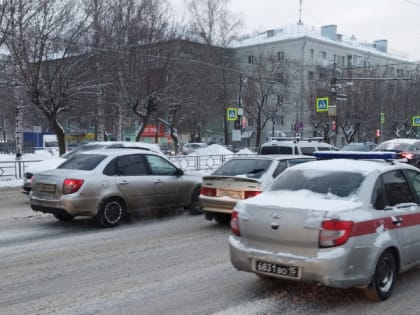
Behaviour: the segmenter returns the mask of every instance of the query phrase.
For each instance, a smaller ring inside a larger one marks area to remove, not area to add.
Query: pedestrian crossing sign
[[[419,127],[420,125],[420,116],[414,116],[412,117],[413,121],[412,126]]]
[[[329,99],[328,97],[324,97],[322,98],[317,98],[316,101],[316,111],[319,112],[328,112],[329,103]]]
[[[227,108],[227,120],[230,121],[234,121],[238,119],[238,115],[237,108]]]

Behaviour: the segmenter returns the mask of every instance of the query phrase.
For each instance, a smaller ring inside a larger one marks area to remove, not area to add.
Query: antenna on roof
[[[299,20],[297,24],[298,26],[298,32],[301,25],[302,27],[303,25],[303,23],[301,19],[302,9],[302,4],[303,0],[299,0]]]

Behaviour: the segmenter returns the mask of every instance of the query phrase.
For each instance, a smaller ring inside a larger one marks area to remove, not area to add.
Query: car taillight
[[[231,222],[230,224],[232,233],[238,236],[240,236],[239,220],[238,216],[238,212],[234,210],[233,211],[231,215]]]
[[[65,179],[63,183],[63,194],[69,194],[77,192],[80,188],[84,182],[84,180],[78,179]]]
[[[353,226],[353,222],[351,221],[329,220],[327,221],[323,221],[322,224],[319,239],[319,243],[320,247],[332,247],[341,245],[347,242],[352,230]]]
[[[258,195],[262,192],[260,191],[244,191],[244,198],[246,199],[257,196]]]
[[[205,196],[209,196],[213,197],[216,196],[216,189],[214,188],[205,187],[201,187],[201,189],[200,193]]]
[[[402,158],[408,159],[412,159],[414,155],[412,154],[414,153],[406,152],[401,152],[400,154]]]

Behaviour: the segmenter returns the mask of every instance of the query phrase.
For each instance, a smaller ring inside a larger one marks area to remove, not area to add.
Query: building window
[[[250,55],[252,56],[248,56],[248,64],[254,64],[254,56]]]
[[[310,57],[313,61],[314,55],[314,49],[310,49]]]
[[[253,119],[254,118],[249,117],[248,120],[248,125],[249,127],[253,127],[254,124]]]
[[[347,65],[350,66],[352,66],[353,62],[352,61],[352,55],[348,55],[347,57],[348,61]]]
[[[284,52],[282,51],[278,52],[277,53],[277,57],[278,61],[283,61],[284,59]]]
[[[308,74],[308,79],[309,81],[313,81],[315,79],[315,75],[313,71],[309,71]]]
[[[326,59],[327,55],[328,54],[324,51],[321,51],[320,54],[320,58],[324,60]]]
[[[341,65],[344,66],[345,64],[345,56],[341,56]]]

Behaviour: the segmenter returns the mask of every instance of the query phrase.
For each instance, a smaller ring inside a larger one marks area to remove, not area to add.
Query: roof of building
[[[367,52],[388,58],[392,58],[409,62],[407,54],[386,48],[385,47],[386,52],[382,51],[378,47],[379,42],[388,42],[385,40],[379,40],[372,43],[359,40],[353,35],[349,37],[341,34],[334,34],[336,35],[334,39],[322,33],[322,27],[320,28],[314,26],[302,25],[295,25],[287,25],[281,28],[268,30],[251,36],[247,36],[238,41],[234,42],[232,46],[234,48],[240,48],[259,45],[263,44],[302,38],[307,37],[323,41],[327,43],[338,45],[347,48],[351,48]],[[322,26],[325,27],[336,27],[335,25]]]

